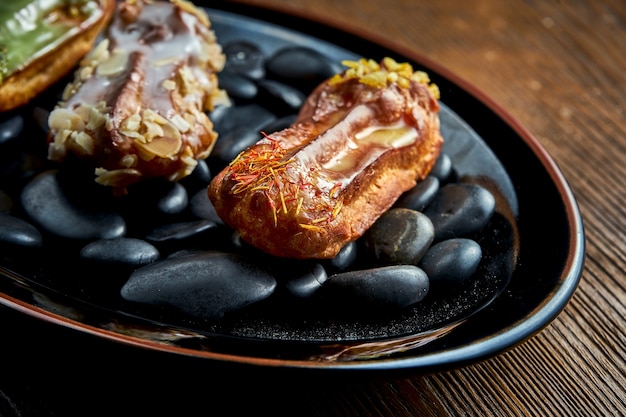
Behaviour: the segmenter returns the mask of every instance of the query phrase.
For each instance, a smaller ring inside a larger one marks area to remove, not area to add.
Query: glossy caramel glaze
[[[269,134],[247,150],[215,177],[209,188],[209,196],[221,218],[229,225],[239,231],[244,240],[272,255],[293,258],[332,258],[347,243],[360,237],[383,212],[387,210],[401,194],[427,175],[439,155],[443,140],[440,134],[436,93],[421,73],[421,79],[402,66],[406,77],[389,76],[383,83],[369,82],[363,75],[349,77],[350,70],[321,84],[310,96],[293,125],[284,130]],[[393,74],[396,63],[388,59],[379,64],[363,60],[356,67],[368,65],[372,68],[369,73]]]

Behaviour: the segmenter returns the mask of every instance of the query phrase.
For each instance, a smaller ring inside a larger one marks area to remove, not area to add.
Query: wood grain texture
[[[321,19],[367,30],[436,61],[480,90],[504,108],[537,138],[553,158],[570,184],[582,212],[586,233],[587,257],[581,283],[564,312],[540,334],[508,352],[478,364],[450,372],[391,380],[362,382],[361,386],[321,392],[306,403],[311,415],[397,416],[480,415],[552,415],[607,416],[626,415],[626,219],[626,53],[626,3],[618,0],[585,1],[489,0],[470,2],[455,0],[395,0],[386,2],[367,0],[259,0],[252,3],[311,13]]]

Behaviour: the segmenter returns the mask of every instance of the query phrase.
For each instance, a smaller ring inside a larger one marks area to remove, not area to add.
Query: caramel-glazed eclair
[[[443,141],[440,134],[438,112],[438,90],[423,71],[414,71],[411,65],[386,58],[379,63],[369,60],[343,62],[349,68],[323,83],[310,95],[293,125],[281,131],[265,135],[260,141],[243,152],[212,180],[208,190],[209,196],[223,222],[238,230],[243,240],[272,255],[293,258],[333,258],[345,244],[358,238],[390,207],[400,195],[426,176],[438,158]]]
[[[207,158],[218,136],[206,112],[219,102],[227,103],[228,99],[223,90],[219,89],[216,75],[224,66],[225,58],[210,25],[209,19],[204,11],[183,0],[159,1],[138,0],[119,3],[105,37],[82,61],[75,74],[75,80],[65,89],[62,101],[49,116],[50,133],[49,159],[61,162],[71,155],[94,166],[97,182],[114,188],[117,193],[126,192],[126,186],[146,178],[162,177],[173,182],[191,173],[200,159]]]

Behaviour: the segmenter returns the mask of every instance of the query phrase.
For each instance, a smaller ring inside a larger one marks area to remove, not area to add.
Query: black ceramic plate
[[[241,40],[255,42],[267,57],[283,47],[296,45],[314,48],[335,62],[362,57],[377,59],[389,56],[427,71],[442,93],[441,119],[445,153],[451,157],[458,178],[487,187],[497,199],[496,213],[480,239],[486,258],[473,281],[458,291],[431,297],[405,313],[381,318],[291,317],[262,310],[240,315],[235,319],[212,324],[180,317],[170,311],[146,310],[91,294],[88,290],[59,285],[64,275],[72,275],[71,269],[50,266],[42,259],[23,261],[22,257],[2,256],[0,268],[0,302],[12,308],[51,322],[122,343],[155,350],[227,362],[291,368],[388,370],[393,369],[429,370],[461,365],[491,356],[522,342],[546,326],[565,306],[577,286],[584,258],[584,239],[581,218],[570,189],[556,166],[537,141],[508,115],[479,93],[427,59],[365,34],[355,34],[299,16],[232,3],[211,3],[209,14],[220,43],[224,45]]]

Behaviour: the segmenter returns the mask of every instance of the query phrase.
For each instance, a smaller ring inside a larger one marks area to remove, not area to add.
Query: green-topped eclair
[[[108,23],[115,6],[115,0],[13,0],[0,2],[0,111],[6,111],[24,105],[52,84],[71,71],[78,62],[91,48],[100,30]]]

